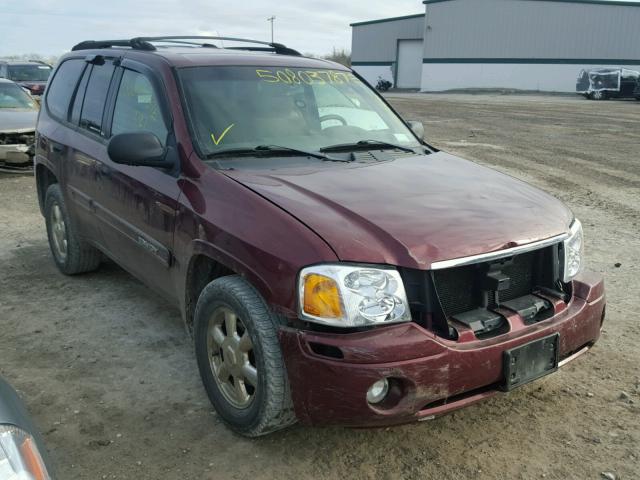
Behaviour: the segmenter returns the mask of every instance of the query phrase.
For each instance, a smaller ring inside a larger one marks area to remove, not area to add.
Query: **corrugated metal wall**
[[[397,39],[423,39],[424,27],[424,15],[394,21],[373,22],[362,25],[354,25],[352,37],[352,61],[356,64],[360,63],[371,64],[396,62]]]
[[[424,58],[459,59],[479,58],[484,59],[506,58],[511,59],[640,59],[640,7],[581,3],[566,3],[538,0],[451,0],[426,5],[427,14]],[[371,42],[367,48],[374,50],[373,45],[379,44]]]

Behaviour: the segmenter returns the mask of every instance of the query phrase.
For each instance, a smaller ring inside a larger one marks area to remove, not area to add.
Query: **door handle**
[[[65,147],[62,145],[52,142],[51,143],[51,150],[52,152],[60,154],[64,153]]]

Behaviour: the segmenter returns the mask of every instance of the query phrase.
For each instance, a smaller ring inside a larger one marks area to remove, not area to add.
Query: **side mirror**
[[[415,135],[421,140],[423,140],[425,133],[425,131],[423,123],[419,121],[407,121],[406,123]]]
[[[169,168],[173,167],[173,161],[168,159],[166,154],[168,150],[161,143],[157,136],[150,132],[133,132],[114,135],[110,140],[107,147],[107,153],[113,162],[124,165]]]

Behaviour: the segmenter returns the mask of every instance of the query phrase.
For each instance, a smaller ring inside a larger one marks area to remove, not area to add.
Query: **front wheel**
[[[202,380],[210,400],[223,421],[235,431],[249,437],[257,437],[286,427],[296,422],[291,402],[288,379],[278,338],[278,321],[268,308],[264,300],[251,285],[239,276],[229,276],[214,280],[201,293],[196,307],[194,331],[197,362]]]
[[[591,93],[591,99],[596,101],[603,100],[607,100],[608,96],[607,92],[603,91],[595,91]]]

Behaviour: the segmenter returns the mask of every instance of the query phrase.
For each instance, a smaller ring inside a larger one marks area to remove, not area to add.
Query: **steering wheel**
[[[330,114],[322,116],[319,119],[320,123],[324,123],[324,122],[332,120],[339,121],[343,126],[347,126],[348,124],[344,117],[341,116],[336,114]]]

